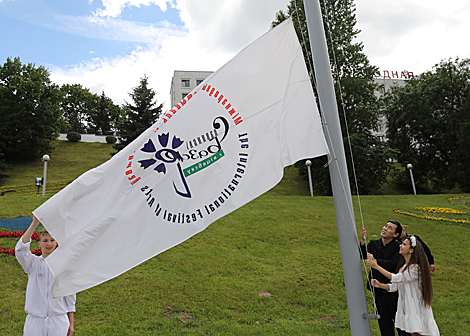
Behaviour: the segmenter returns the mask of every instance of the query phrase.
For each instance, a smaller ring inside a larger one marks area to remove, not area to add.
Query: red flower
[[[24,235],[25,231],[21,232],[15,231],[8,232],[6,231],[0,231],[0,238],[18,238]],[[15,249],[5,249],[4,250],[2,246],[0,246],[0,253],[4,253],[10,255],[15,255]],[[38,256],[42,254],[40,249],[39,248],[31,252],[32,253]],[[37,240],[39,240],[39,235],[37,232],[33,232],[32,239]]]

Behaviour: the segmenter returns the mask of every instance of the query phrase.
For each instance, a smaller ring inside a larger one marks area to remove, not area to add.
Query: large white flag
[[[33,212],[60,244],[59,248],[46,260],[55,276],[52,296],[59,297],[84,290],[117,276],[150,258],[180,243],[204,229],[213,222],[269,190],[281,180],[284,167],[294,163],[300,159],[324,155],[327,151],[319,116],[302,52],[291,21],[288,20],[259,38],[212,75],[138,138],[107,162],[85,173]]]

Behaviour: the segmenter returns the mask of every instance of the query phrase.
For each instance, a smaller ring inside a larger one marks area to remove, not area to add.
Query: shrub
[[[113,135],[110,135],[106,136],[106,141],[108,144],[112,144],[116,143],[117,140],[116,137],[112,136]]]
[[[77,132],[69,132],[66,137],[68,141],[73,142],[77,142],[81,140],[81,135]]]

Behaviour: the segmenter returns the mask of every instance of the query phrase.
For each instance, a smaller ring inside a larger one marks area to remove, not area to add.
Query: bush
[[[73,142],[77,142],[81,140],[81,135],[77,132],[69,132],[66,137],[68,141]]]
[[[117,140],[116,137],[112,136],[113,135],[110,135],[106,136],[106,141],[108,144],[112,144],[116,143]]]

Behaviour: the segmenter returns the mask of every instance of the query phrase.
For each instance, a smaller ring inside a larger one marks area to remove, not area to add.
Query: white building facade
[[[175,70],[172,79],[170,92],[171,100],[171,106],[173,107],[178,103],[188,94],[192,91],[208,77],[214,72],[212,71],[185,71]],[[407,72],[404,76],[404,72],[401,73],[401,77],[398,76],[398,72],[392,72],[393,76],[391,77],[389,71],[384,71],[383,75],[377,76],[374,80],[377,84],[381,85],[381,89],[375,93],[378,97],[390,91],[395,87],[401,87],[406,84],[406,80],[409,76],[413,76],[413,74]],[[378,137],[380,141],[386,141],[386,121],[385,117],[382,117],[377,126],[377,130],[373,130],[372,134]]]
[[[381,86],[380,90],[375,92],[375,96],[379,97],[383,95],[387,92],[392,91],[396,87],[401,87],[405,86],[406,82],[405,78],[387,78],[385,77],[375,78],[374,81]],[[387,141],[386,134],[386,119],[383,115],[377,125],[377,130],[372,131],[372,134],[378,137],[380,141]]]
[[[208,77],[214,72],[210,71],[183,71],[175,70],[172,79],[170,92],[171,106],[172,107],[178,103],[188,94],[192,91]]]

